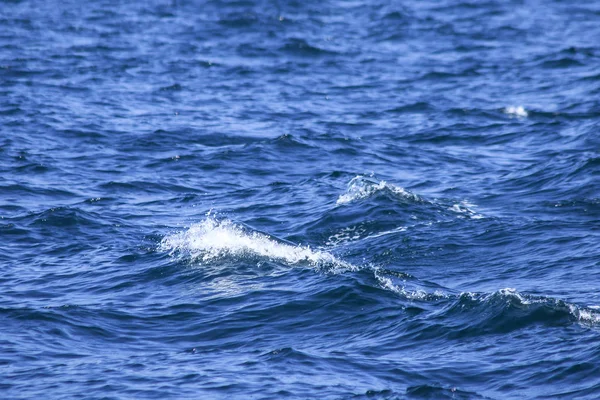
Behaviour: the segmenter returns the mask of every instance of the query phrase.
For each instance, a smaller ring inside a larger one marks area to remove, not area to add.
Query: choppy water
[[[600,390],[600,2],[522,1],[210,1],[88,2],[0,1],[0,398],[51,398],[462,399],[599,398]]]

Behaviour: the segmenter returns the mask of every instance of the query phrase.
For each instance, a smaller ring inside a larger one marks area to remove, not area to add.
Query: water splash
[[[264,234],[251,230],[226,219],[219,220],[209,214],[202,222],[194,224],[184,231],[166,236],[160,243],[161,250],[180,254],[202,264],[207,263],[217,262],[228,257],[262,257],[292,265],[301,264],[317,267],[325,267],[334,272],[340,272],[344,270],[358,270],[356,266],[340,260],[328,252],[312,249],[308,246],[289,244]]]

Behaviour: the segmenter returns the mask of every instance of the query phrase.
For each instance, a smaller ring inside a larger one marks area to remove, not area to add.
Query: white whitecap
[[[523,118],[528,116],[528,112],[525,110],[523,106],[509,106],[504,109],[504,113],[518,117],[523,117]]]
[[[476,294],[469,293],[472,299],[477,298],[483,302],[487,301],[496,294],[500,295],[507,298],[514,298],[524,305],[529,305],[537,303],[549,303],[556,301],[555,299],[547,297],[532,296],[523,294],[512,288],[505,288],[500,290],[497,292],[480,297]],[[568,307],[570,314],[580,323],[596,325],[600,323],[600,313],[593,307],[588,307],[580,306],[570,303],[565,302],[564,304]]]
[[[314,267],[329,266],[333,271],[346,270],[357,270],[355,266],[340,260],[328,252],[312,249],[308,246],[293,245],[275,239],[265,234],[247,229],[226,219],[218,220],[209,215],[202,222],[194,224],[184,231],[168,235],[162,240],[160,246],[162,250],[185,255],[198,262],[202,263],[217,262],[221,259],[228,257],[264,257],[274,261],[278,261],[290,264],[306,264]]]

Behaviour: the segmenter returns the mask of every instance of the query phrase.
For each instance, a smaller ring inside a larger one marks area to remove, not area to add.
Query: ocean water
[[[600,3],[541,0],[503,1],[272,1],[264,0],[62,1],[2,0],[0,8],[0,399],[600,399]]]

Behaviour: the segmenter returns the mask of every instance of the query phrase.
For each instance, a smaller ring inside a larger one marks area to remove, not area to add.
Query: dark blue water
[[[164,398],[349,399],[597,399],[600,395],[600,2],[550,1],[260,1],[3,1],[0,7],[0,397],[6,399],[57,398],[114,399]]]

